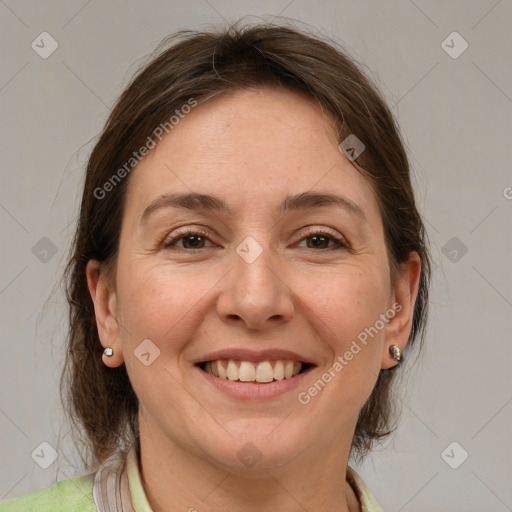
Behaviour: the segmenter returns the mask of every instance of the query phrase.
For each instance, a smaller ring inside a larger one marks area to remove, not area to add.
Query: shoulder
[[[382,510],[375,498],[361,477],[352,467],[348,466],[347,469],[347,480],[354,490],[360,502],[362,512],[382,512]]]
[[[12,499],[0,503],[0,512],[65,512],[69,511],[84,512],[97,512],[92,493],[94,473],[66,480],[57,483],[47,488],[34,491],[17,498]]]

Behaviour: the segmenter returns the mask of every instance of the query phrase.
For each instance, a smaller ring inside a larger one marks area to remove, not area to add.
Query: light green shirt
[[[131,509],[135,512],[152,512],[142,485],[138,462],[136,444],[126,454],[125,472],[110,473],[111,481],[106,478],[99,479],[101,473],[97,472],[59,482],[48,488],[31,492],[23,496],[0,503],[0,512],[57,512],[61,511],[84,512],[92,512],[113,510],[126,511]],[[347,480],[352,487],[361,504],[362,512],[383,512],[359,475],[349,466],[347,470]],[[121,482],[120,474],[125,476],[127,484],[123,492],[121,483],[119,489],[120,496],[124,492],[125,505],[119,508],[113,488],[115,482]],[[100,479],[103,487],[99,485]]]

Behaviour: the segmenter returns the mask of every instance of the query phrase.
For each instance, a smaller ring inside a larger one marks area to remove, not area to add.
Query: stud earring
[[[113,350],[111,347],[106,347],[103,352],[104,355],[108,357],[114,356],[113,355],[114,351]]]
[[[401,349],[397,346],[395,345],[391,345],[389,348],[389,352],[395,361],[400,362],[402,358],[402,353]]]

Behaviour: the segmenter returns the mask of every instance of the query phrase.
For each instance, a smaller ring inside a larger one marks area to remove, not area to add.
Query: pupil
[[[314,247],[319,247],[320,244],[322,244],[322,242],[325,242],[326,238],[323,236],[312,236],[311,239],[313,242]],[[320,243],[317,243],[318,242]]]
[[[200,243],[202,237],[194,235],[193,235],[186,237],[186,241],[187,240],[189,245],[193,246],[191,247],[196,247],[198,243]],[[196,239],[195,240],[195,241],[192,240]]]

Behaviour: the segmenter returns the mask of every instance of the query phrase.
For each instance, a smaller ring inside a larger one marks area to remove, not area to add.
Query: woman
[[[343,51],[312,36],[287,27],[257,25],[213,33],[182,32],[173,37],[122,93],[88,162],[79,221],[66,274],[71,326],[62,388],[70,414],[84,435],[86,468],[93,472],[1,504],[0,510],[94,510],[179,511],[186,510],[377,511],[381,509],[359,475],[348,464],[351,455],[362,460],[376,441],[394,430],[392,384],[411,345],[421,337],[426,319],[430,264],[423,223],[416,208],[407,158],[394,119],[377,90]]]

